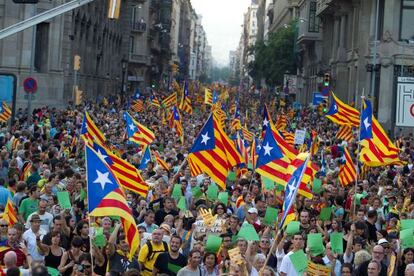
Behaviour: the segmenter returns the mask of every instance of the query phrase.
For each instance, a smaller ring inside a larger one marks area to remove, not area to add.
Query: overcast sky
[[[207,34],[208,43],[212,46],[212,52],[214,60],[221,65],[228,65],[229,59],[229,51],[237,48],[239,42],[243,21],[243,16],[252,0],[190,0],[197,14],[202,14],[202,24]]]

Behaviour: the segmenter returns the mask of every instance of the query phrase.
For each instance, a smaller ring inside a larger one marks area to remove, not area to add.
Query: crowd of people
[[[242,175],[234,168],[234,177],[229,177],[226,184],[227,198],[216,198],[208,192],[213,183],[207,174],[192,176],[186,158],[193,143],[209,114],[211,108],[193,99],[193,114],[182,113],[184,142],[165,121],[165,110],[150,105],[147,99],[143,112],[129,112],[141,123],[154,131],[156,139],[151,146],[169,166],[169,171],[152,159],[141,173],[150,189],[146,197],[125,190],[126,198],[135,219],[140,236],[140,245],[134,257],[128,257],[130,248],[118,216],[92,218],[88,217],[88,193],[87,188],[84,143],[80,136],[84,109],[88,111],[115,153],[138,168],[142,159],[142,147],[126,141],[122,112],[130,107],[116,98],[97,103],[87,102],[81,106],[72,106],[62,110],[45,107],[34,110],[30,123],[23,109],[17,110],[15,120],[10,127],[3,123],[0,131],[0,214],[4,209],[9,199],[12,203],[19,220],[12,225],[4,219],[0,219],[0,272],[6,275],[166,275],[193,276],[238,275],[292,276],[297,275],[379,275],[414,276],[414,235],[406,237],[407,229],[414,230],[414,141],[412,135],[397,138],[405,165],[369,168],[360,173],[357,183],[342,188],[338,180],[339,165],[342,149],[347,147],[355,161],[357,150],[357,139],[347,142],[334,138],[338,128],[315,109],[306,107],[296,110],[283,106],[268,93],[245,90],[239,92],[238,102],[243,124],[259,138],[261,134],[263,103],[267,103],[273,120],[281,114],[288,114],[286,130],[293,133],[297,129],[315,130],[320,141],[318,153],[311,160],[319,169],[315,176],[321,183],[320,189],[313,189],[312,197],[297,196],[295,203],[296,221],[281,230],[278,223],[282,213],[284,188],[261,177],[250,166]],[[231,138],[236,135],[231,129],[232,115],[229,111],[236,93],[233,89],[227,102],[225,130]],[[187,209],[179,208],[173,191],[177,184],[185,198]],[[212,224],[207,224],[202,218],[205,210],[211,210],[214,220]],[[279,210],[270,224],[266,215],[270,207]],[[68,207],[60,197],[63,191],[69,195]]]

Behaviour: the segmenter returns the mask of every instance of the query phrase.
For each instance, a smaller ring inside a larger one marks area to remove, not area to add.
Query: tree
[[[286,71],[295,72],[296,70],[295,46],[296,40],[296,22],[292,22],[285,28],[281,28],[276,32],[271,34],[266,44],[262,43],[255,45],[254,52],[255,56],[255,60],[248,65],[249,75],[257,81],[263,78],[266,80],[266,83],[272,86],[283,84],[283,78]]]

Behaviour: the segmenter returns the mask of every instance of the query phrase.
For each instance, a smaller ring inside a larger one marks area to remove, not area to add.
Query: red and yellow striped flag
[[[353,133],[352,131],[352,127],[348,125],[342,125],[339,129],[337,133],[336,134],[336,139],[340,139],[345,141],[349,143],[350,142],[354,139]]]
[[[188,114],[192,114],[192,109],[191,100],[189,96],[188,82],[186,81],[184,85],[184,91],[180,104],[179,109],[182,110]]]
[[[333,122],[340,125],[349,125],[357,127],[359,126],[359,115],[360,117],[359,111],[349,105],[348,105],[343,102],[338,98],[337,98],[333,92],[331,92],[332,97],[331,100],[332,100],[331,105],[327,113],[326,112],[326,117],[332,121]]]
[[[341,184],[344,187],[356,181],[356,170],[354,164],[347,148],[344,148],[344,152],[340,162],[339,175],[338,177]]]
[[[10,228],[11,227],[12,227],[18,220],[17,214],[10,199],[11,198],[8,198],[4,211],[3,215],[3,219],[7,221]]]
[[[171,170],[170,169],[169,165],[163,160],[157,151],[152,151],[154,157],[155,157],[157,164],[167,171]]]
[[[7,103],[3,101],[2,104],[1,106],[0,104],[0,122],[7,122],[10,118],[12,113],[10,108],[7,104]]]
[[[166,109],[170,109],[173,106],[177,104],[177,94],[178,93],[174,92],[172,93],[162,101],[162,103]]]
[[[85,143],[92,144],[94,140],[101,144],[105,144],[106,143],[106,139],[103,134],[95,124],[90,116],[89,116],[88,112],[85,111],[84,117],[83,119],[81,132],[81,136],[85,141]]]

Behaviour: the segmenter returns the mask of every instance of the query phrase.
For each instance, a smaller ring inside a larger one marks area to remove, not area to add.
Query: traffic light
[[[109,4],[108,17],[110,19],[118,19],[119,17],[121,4],[121,0],[109,0]]]
[[[82,103],[83,97],[83,91],[78,89],[78,86],[75,86],[75,105],[80,105]]]
[[[75,55],[74,58],[74,69],[75,71],[79,71],[80,70],[81,62],[81,57],[79,55]]]
[[[322,109],[323,113],[326,113],[327,111],[327,101],[325,100],[323,100],[322,105]]]
[[[329,73],[325,73],[324,76],[324,86],[330,86],[330,81],[331,77]]]

